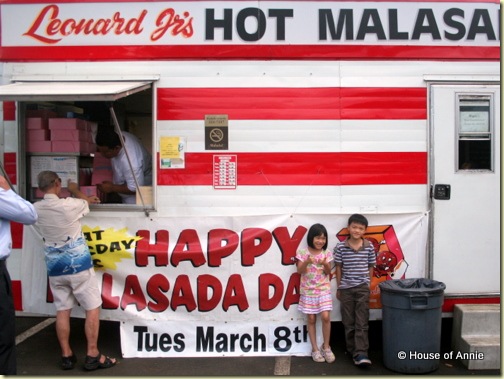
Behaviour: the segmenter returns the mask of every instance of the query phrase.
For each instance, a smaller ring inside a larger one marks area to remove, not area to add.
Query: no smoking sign
[[[228,115],[205,115],[205,150],[228,150]]]

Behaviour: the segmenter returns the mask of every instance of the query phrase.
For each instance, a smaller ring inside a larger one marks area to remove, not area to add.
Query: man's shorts
[[[87,311],[97,308],[102,304],[101,294],[98,285],[98,281],[93,267],[89,269],[75,274],[55,276],[50,276],[49,279],[50,286],[53,296],[55,306],[57,311],[68,310],[79,304]]]

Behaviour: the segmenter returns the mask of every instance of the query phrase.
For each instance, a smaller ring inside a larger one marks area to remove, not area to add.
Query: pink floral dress
[[[315,263],[309,264],[305,272],[301,274],[300,287],[300,298],[298,306],[299,311],[306,314],[317,314],[323,311],[332,310],[332,299],[330,283],[330,276],[325,274],[322,263],[326,257],[328,263],[334,260],[332,253],[327,250],[323,250],[318,255],[312,255],[307,248],[297,250],[296,259],[302,262],[306,261],[310,255]]]

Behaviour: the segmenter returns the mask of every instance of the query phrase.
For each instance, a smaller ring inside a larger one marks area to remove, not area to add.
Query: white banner
[[[258,320],[245,323],[217,321],[213,322],[199,321],[194,323],[149,321],[140,319],[122,322],[120,327],[122,353],[124,358],[135,357],[151,358],[156,357],[167,357],[202,356],[206,357],[227,356],[266,356],[295,355],[299,356],[310,355],[311,349],[306,324],[301,322],[266,323]],[[317,326],[317,335],[321,336],[320,321]]]
[[[101,315],[103,319],[122,321],[121,335],[138,347],[140,337],[158,338],[164,332],[179,331],[183,326],[184,349],[160,350],[164,354],[189,355],[249,354],[248,347],[235,350],[197,349],[198,338],[206,340],[211,326],[215,335],[232,331],[244,336],[256,333],[267,336],[266,353],[261,348],[253,354],[271,354],[279,349],[271,347],[280,336],[274,337],[279,327],[287,324],[291,333],[304,325],[304,315],[297,311],[299,292],[299,279],[293,259],[298,248],[306,246],[306,232],[313,223],[322,223],[328,229],[330,250],[345,237],[348,215],[289,215],[246,217],[183,218],[127,217],[107,218],[95,211],[83,221],[83,229],[90,248],[101,287],[103,301]],[[379,282],[393,278],[424,277],[427,249],[428,215],[422,213],[398,215],[368,215],[369,225],[366,236],[376,247],[378,264],[372,283],[371,308],[380,309]],[[22,264],[23,308],[26,312],[50,314],[55,313],[47,283],[42,244],[34,229],[25,227]],[[339,302],[335,299],[331,319],[335,321],[340,320]],[[124,346],[133,357],[151,353]],[[300,341],[288,354],[304,349],[304,340]],[[80,307],[73,311],[73,316],[83,317],[84,313]],[[140,334],[135,327],[147,327],[147,334]],[[335,277],[331,286],[335,294]],[[248,337],[243,337],[246,345]]]

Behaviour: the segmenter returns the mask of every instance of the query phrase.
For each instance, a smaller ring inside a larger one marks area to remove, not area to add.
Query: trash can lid
[[[446,287],[444,283],[442,282],[424,278],[412,278],[408,279],[387,280],[379,284],[380,290],[385,292],[408,293],[416,294],[423,293],[439,293],[444,291]]]

